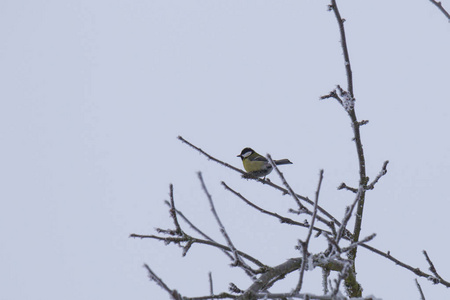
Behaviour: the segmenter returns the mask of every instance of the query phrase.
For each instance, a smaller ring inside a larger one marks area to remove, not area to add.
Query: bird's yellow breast
[[[267,168],[266,164],[268,163],[264,161],[252,161],[248,159],[244,159],[243,162],[244,167],[247,172],[254,172],[263,170]]]

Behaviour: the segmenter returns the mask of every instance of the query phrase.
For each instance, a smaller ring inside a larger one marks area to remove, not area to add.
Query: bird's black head
[[[245,158],[246,158],[256,152],[252,149],[248,147],[245,148],[240,152],[242,153],[237,156],[238,157],[239,157],[243,160]]]

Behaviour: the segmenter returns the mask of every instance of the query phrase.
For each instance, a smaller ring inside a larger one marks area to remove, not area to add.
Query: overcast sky
[[[351,193],[335,189],[342,182],[356,186],[358,167],[349,118],[335,100],[319,101],[319,97],[346,83],[338,26],[333,13],[327,12],[328,1],[196,1],[110,0],[106,1],[0,0],[0,100],[0,180],[1,184],[0,237],[0,300],[37,299],[169,299],[168,294],[148,279],[142,263],[147,263],[170,286],[188,297],[208,294],[208,271],[212,271],[216,292],[226,291],[230,281],[245,289],[250,282],[240,270],[230,268],[226,256],[214,249],[195,244],[184,259],[179,247],[155,241],[130,239],[130,233],[153,234],[155,227],[170,228],[172,224],[164,200],[168,199],[169,183],[174,183],[176,206],[215,239],[223,242],[195,173],[201,170],[219,213],[236,247],[273,266],[300,255],[294,248],[297,239],[306,237],[306,231],[281,225],[275,220],[261,216],[221,187],[222,180],[262,207],[289,216],[288,209],[294,207],[293,200],[253,181],[242,180],[239,175],[212,162],[176,140],[178,134],[217,157],[240,168],[241,160],[235,156],[248,145],[262,154],[270,153],[274,158],[288,158],[295,164],[282,167],[285,175],[297,193],[313,198],[320,168],[326,171],[319,204],[340,219],[353,198]],[[421,252],[425,248],[443,277],[450,280],[450,261],[448,257],[448,227],[450,163],[449,114],[450,25],[443,14],[427,0],[337,1],[345,21],[359,118],[370,122],[361,129],[369,177],[375,177],[385,160],[389,160],[388,172],[373,191],[368,192],[361,236],[378,233],[372,245],[426,272],[428,267]],[[361,248],[355,265],[365,294],[385,299],[420,299],[412,273]],[[419,279],[427,299],[450,298],[448,289]],[[306,273],[305,292],[321,293],[320,270]],[[324,251],[323,237],[311,240],[312,251]],[[296,273],[275,290],[295,286]],[[272,181],[281,183],[276,174],[269,175]],[[450,11],[450,1],[441,2]]]

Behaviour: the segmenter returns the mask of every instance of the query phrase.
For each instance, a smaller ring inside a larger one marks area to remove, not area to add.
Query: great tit
[[[252,149],[247,147],[242,150],[240,154],[236,156],[241,158],[245,169],[250,176],[259,177],[263,177],[267,176],[271,172],[273,168],[269,161],[263,156],[259,154]],[[293,164],[288,159],[283,159],[279,160],[274,160],[276,165]]]

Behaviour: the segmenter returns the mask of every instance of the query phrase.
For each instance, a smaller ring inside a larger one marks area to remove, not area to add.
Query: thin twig
[[[421,300],[426,300],[422,289],[417,279],[415,279],[415,282],[420,294],[421,298]]]
[[[337,299],[335,298],[339,291],[339,290],[342,280],[346,279],[351,271],[352,273],[352,268],[350,263],[347,263],[339,274],[337,279],[335,281],[335,288],[332,288],[332,292],[331,293],[332,299]]]
[[[329,293],[328,284],[328,279],[330,274],[330,270],[327,268],[322,268],[322,278],[323,294],[325,294],[325,295]]]
[[[434,276],[430,274],[426,273],[422,271],[418,268],[415,268],[407,264],[392,256],[389,251],[386,253],[369,245],[365,244],[361,244],[360,246],[369,250],[373,252],[390,260],[396,264],[412,272],[418,276],[426,278],[426,279],[430,280],[434,283],[438,283],[450,288],[450,282],[445,280],[441,278],[437,278]]]
[[[372,182],[366,187],[366,190],[372,190],[374,189],[375,185],[379,180],[379,179],[387,173],[387,166],[389,162],[388,160],[383,163],[382,169]]]
[[[214,246],[214,244],[219,245],[216,241],[207,235],[192,223],[181,211],[177,210],[176,211],[177,215],[181,217],[191,228],[202,236],[207,240],[213,243],[212,245]],[[238,251],[241,256],[250,261],[256,265],[262,269],[260,270],[266,270],[268,267],[257,259],[243,252],[239,251]],[[230,259],[230,260],[234,261],[234,260],[233,256],[228,252],[232,251],[228,248],[222,245],[223,247],[221,249],[225,255],[227,255]],[[195,242],[202,241],[199,239],[194,239],[185,234],[186,237],[190,238]],[[132,237],[142,237],[142,236],[134,234],[133,234],[129,236]],[[170,207],[170,203],[167,201],[164,202]]]
[[[173,184],[170,184],[170,214],[172,218],[173,219],[177,234],[181,236],[184,234],[181,228],[177,219],[177,216],[174,202],[173,189]]]
[[[254,208],[262,213],[269,215],[278,219],[282,223],[286,224],[299,226],[307,228],[310,228],[310,225],[303,223],[298,222],[287,217],[282,216],[276,213],[269,211],[266,210],[258,206],[250,201],[241,194],[236,191],[228,186],[225,182],[221,182],[225,189],[231,192],[245,202],[245,203]],[[314,227],[312,228],[319,233],[323,233],[322,232],[330,234],[332,233],[328,231],[320,228]]]
[[[450,15],[442,5],[440,1],[430,0],[430,2],[431,2],[436,6],[437,6],[440,11],[444,14],[449,21],[450,21]]]
[[[189,242],[193,244],[197,243],[212,246],[222,250],[233,252],[230,248],[222,244],[216,242],[190,237],[162,237],[154,235],[129,234],[131,238],[149,239],[153,239],[157,240],[162,241],[166,244],[174,243],[175,244],[185,243]],[[237,253],[244,258],[250,261],[261,268],[262,270],[266,270],[269,268],[258,260],[249,255],[237,249]]]
[[[433,263],[429,257],[427,252],[424,250],[423,249],[423,253],[430,267],[429,268],[430,271],[434,274],[437,279],[442,280],[442,277],[438,274],[436,269]],[[433,282],[436,283],[438,282]]]
[[[171,290],[164,282],[164,281],[155,274],[147,264],[144,264],[144,268],[148,271],[148,275],[150,279],[150,280],[155,281],[157,285],[158,285],[168,292],[174,300],[182,300],[183,297],[175,290]]]
[[[344,20],[341,16],[335,0],[331,0],[331,4],[330,7],[334,12],[338,23],[341,39],[341,44],[344,56],[344,60],[347,78],[348,89],[347,87],[347,89],[350,94],[351,97],[354,98],[353,87],[352,71],[350,61],[347,44],[345,31],[344,26],[345,18]]]
[[[341,98],[338,95],[336,91],[336,89],[332,91],[329,94],[321,96],[320,99],[321,100],[330,99],[328,98],[333,98],[337,100],[341,105],[342,106],[343,106],[343,102]]]
[[[376,235],[375,233],[371,235],[366,237],[366,238],[360,240],[360,241],[353,243],[347,247],[342,248],[341,251],[343,253],[347,252],[358,246],[360,246],[370,241],[376,237]]]
[[[345,189],[350,191],[354,193],[357,193],[358,191],[358,189],[351,187],[347,186],[344,182],[342,184],[341,182],[341,186],[340,184],[337,189],[340,190]]]
[[[179,216],[195,231],[201,235],[206,239],[210,241],[215,242],[212,238],[207,235],[192,223],[180,210],[175,209],[176,212],[178,216]],[[170,203],[167,201],[164,202],[170,207]]]
[[[324,235],[328,242],[329,246],[332,246],[330,247],[334,248],[335,252],[337,252],[339,255],[342,251],[340,247],[334,238],[328,235],[329,234],[324,234]]]
[[[297,197],[297,195],[290,186],[287,182],[284,176],[278,168],[274,161],[272,159],[270,155],[271,154],[267,154],[267,157],[272,166],[276,171],[278,174],[284,185],[287,189],[289,193],[296,202],[299,207],[300,211],[307,210],[304,206],[300,201],[299,197]]]
[[[188,145],[198,151],[203,155],[207,157],[208,159],[218,163],[224,166],[242,174],[243,175],[247,174],[246,172],[229,164],[222,161],[210,155],[204,151],[200,148],[192,144],[188,141],[183,138],[182,136],[178,136],[178,139],[184,143]]]
[[[361,198],[361,194],[364,190],[364,189],[361,185],[356,195],[354,201],[350,207],[347,207],[346,212],[342,221],[342,224],[338,230],[338,233],[335,239],[336,239],[336,243],[339,243],[340,239],[342,238],[346,228],[345,228],[352,215],[352,213],[356,205],[357,205]],[[356,242],[358,241],[353,241]]]
[[[207,235],[197,227],[180,211],[176,209],[175,210],[178,216],[180,216],[191,228],[202,236],[207,240],[212,242],[217,243],[216,241]],[[222,249],[222,251],[230,260],[234,261],[234,259],[232,255],[226,250]],[[172,205],[167,201],[164,202],[170,207]]]
[[[210,271],[208,274],[210,289],[210,294],[211,296],[214,295],[213,287],[213,283],[212,274]]]
[[[225,228],[218,215],[213,202],[212,197],[208,191],[202,176],[201,172],[198,172],[198,176],[201,183],[202,188],[207,196],[212,212],[219,226],[221,232],[233,254],[235,260],[234,265],[239,266],[249,275],[255,275],[257,272],[254,270],[242,260],[237,250],[231,240]]]
[[[303,255],[302,263],[300,269],[300,273],[299,280],[295,289],[294,290],[293,294],[297,294],[301,289],[302,288],[303,280],[306,264],[307,264],[308,248],[314,225],[317,214],[317,209],[318,205],[319,195],[323,178],[323,172],[324,174],[323,168],[321,171],[320,169],[319,182],[316,190],[315,197],[314,208],[312,217],[311,218],[311,223],[308,232],[306,240],[303,242],[301,242],[302,250],[302,257]]]
[[[300,214],[305,213],[309,215],[313,214],[309,209],[302,205],[298,196],[293,190],[288,183],[283,174],[278,168],[275,163],[272,159],[270,155],[271,154],[267,154],[267,157],[269,161],[278,174],[286,188],[287,188],[288,192],[294,199],[299,207],[299,210],[295,213]],[[316,218],[323,223],[329,227],[333,227],[332,222],[330,222],[321,217],[316,214]],[[314,202],[313,205],[315,206]]]

